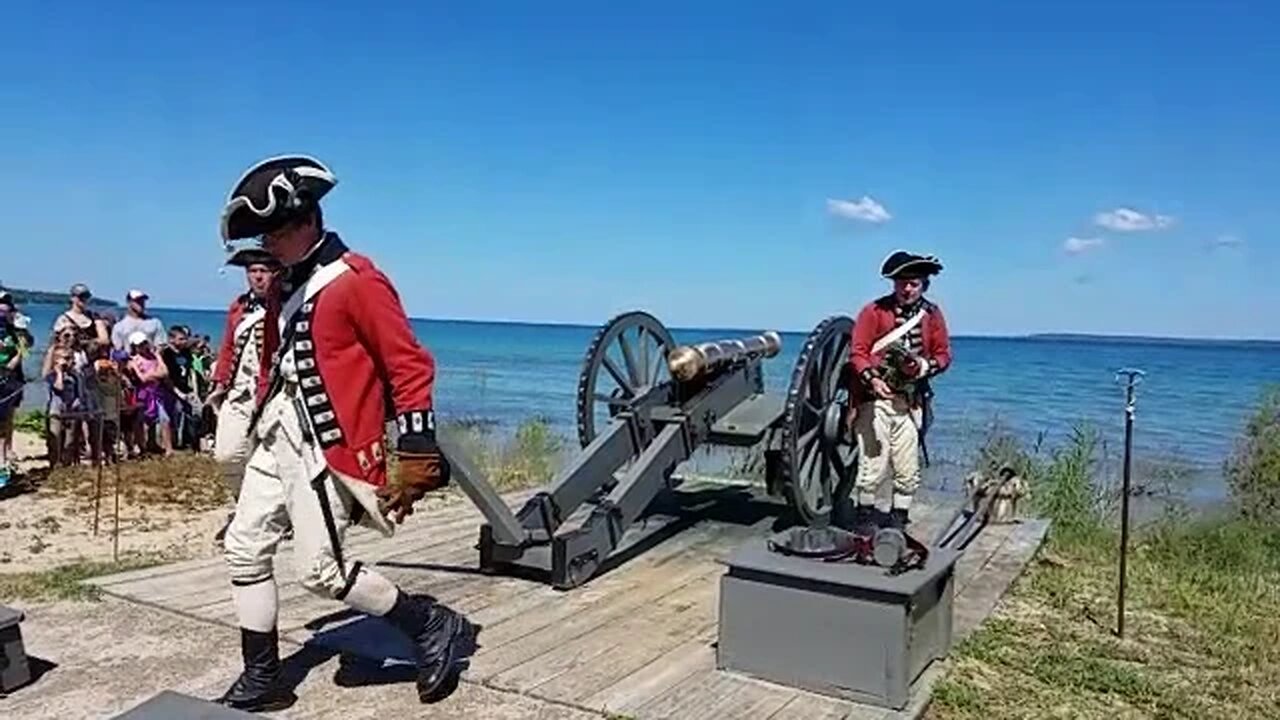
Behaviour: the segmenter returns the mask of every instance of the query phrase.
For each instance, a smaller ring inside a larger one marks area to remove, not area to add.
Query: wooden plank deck
[[[630,531],[623,546],[635,545],[628,559],[578,589],[563,593],[531,580],[478,574],[476,543],[481,516],[465,500],[412,516],[390,540],[359,528],[351,532],[351,557],[373,565],[410,591],[427,592],[464,613],[483,628],[464,680],[571,707],[638,718],[841,718],[855,720],[918,716],[943,668],[937,664],[918,681],[913,705],[897,713],[759,681],[714,669],[718,594],[723,558],[741,542],[770,533],[779,507],[739,487],[698,483],[685,488],[681,507],[663,507]],[[1048,526],[1042,520],[987,527],[957,565],[954,636],[958,642],[983,620],[1038,547]],[[218,558],[141,569],[91,580],[109,595],[234,628],[236,624],[223,562]],[[287,542],[277,560],[283,640],[301,645],[309,643],[381,661],[396,654],[384,644],[370,647],[371,626],[353,632],[351,626],[362,619],[337,602],[312,596],[298,586]],[[913,526],[922,538],[931,536],[952,510],[918,501]],[[516,508],[530,493],[506,495],[507,502]]]

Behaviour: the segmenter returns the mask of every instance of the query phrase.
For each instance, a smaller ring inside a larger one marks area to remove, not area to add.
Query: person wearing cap
[[[134,401],[137,407],[134,414],[132,430],[136,446],[145,450],[149,445],[146,437],[153,430],[158,445],[165,456],[172,454],[173,447],[171,433],[172,422],[171,413],[173,402],[168,384],[169,376],[168,368],[145,332],[136,330],[128,339],[130,357],[126,365],[134,390]]]
[[[255,248],[245,248],[231,255],[226,264],[244,268],[248,290],[235,298],[229,306],[212,379],[214,387],[206,401],[215,409],[216,417],[213,453],[234,496],[238,497],[244,469],[251,445],[247,430],[254,408],[263,356],[266,309],[281,269],[280,263],[267,251]],[[227,526],[216,535],[218,540],[224,538]]]
[[[126,314],[113,325],[111,333],[112,346],[119,351],[127,351],[129,347],[129,337],[136,332],[144,333],[153,347],[162,347],[166,341],[166,330],[161,320],[149,314],[146,307],[150,295],[138,289],[132,289],[126,295]]]
[[[852,425],[858,446],[854,530],[868,535],[883,525],[904,529],[908,523],[912,501],[919,484],[921,439],[929,423],[932,392],[929,381],[946,370],[952,362],[951,342],[941,307],[925,298],[932,277],[943,269],[937,257],[898,250],[882,262],[881,276],[893,282],[893,291],[868,303],[859,312],[852,331],[851,348],[854,379],[851,391]],[[887,511],[877,503],[881,484],[889,473],[893,479],[892,498]]]
[[[12,449],[14,426],[14,417],[23,400],[25,381],[23,362],[29,352],[33,339],[24,327],[20,326],[20,316],[14,304],[12,296],[6,291],[0,290],[0,489],[8,484],[12,470]]]
[[[56,318],[53,328],[53,332],[55,336],[65,329],[73,329],[82,347],[89,349],[93,343],[104,345],[110,343],[107,322],[89,308],[89,302],[92,298],[92,293],[84,283],[75,283],[70,290],[71,307]]]
[[[337,234],[325,228],[320,201],[338,182],[331,170],[305,155],[272,158],[254,165],[236,183],[223,210],[221,229],[224,246],[254,238],[284,266],[279,293],[268,303],[264,355],[269,356],[249,425],[250,451],[233,520],[223,542],[241,635],[244,671],[217,702],[249,711],[284,708],[296,699],[282,683],[277,630],[278,600],[271,564],[286,521],[291,522],[300,584],[311,592],[384,620],[404,634],[415,649],[418,697],[423,704],[443,700],[456,686],[458,651],[473,629],[463,617],[429,596],[409,595],[382,574],[349,556],[345,533],[354,523],[372,527],[389,537],[425,494],[446,485],[448,467],[436,444],[433,399],[436,366],[432,354],[417,342],[393,284],[367,257],[351,251]],[[394,418],[399,432],[393,448],[384,444],[385,420]],[[395,472],[388,472],[390,456],[396,455]]]

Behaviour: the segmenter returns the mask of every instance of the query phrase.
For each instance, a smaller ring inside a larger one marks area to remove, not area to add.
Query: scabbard
[[[311,427],[311,422],[302,399],[300,395],[294,395],[292,402],[302,436],[303,441],[309,445],[314,444],[314,434]]]
[[[325,481],[328,475],[327,471],[323,471],[312,479],[310,484],[315,492],[320,503],[323,518],[329,538],[334,556],[343,577],[347,577],[340,540],[338,536],[336,525],[330,504],[330,500]]]

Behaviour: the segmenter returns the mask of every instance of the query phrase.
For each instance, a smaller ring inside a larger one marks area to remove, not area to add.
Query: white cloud
[[[1067,253],[1073,255],[1081,254],[1101,247],[1104,243],[1103,238],[1088,238],[1070,237],[1063,243],[1063,250]]]
[[[848,219],[880,224],[884,223],[892,219],[892,216],[881,203],[865,195],[857,201],[832,199],[827,199],[827,209],[830,214]]]
[[[1149,215],[1130,208],[1122,207],[1111,211],[1097,213],[1094,217],[1095,224],[1113,231],[1124,232],[1146,231],[1164,229],[1172,225],[1174,221],[1173,217],[1157,214]]]

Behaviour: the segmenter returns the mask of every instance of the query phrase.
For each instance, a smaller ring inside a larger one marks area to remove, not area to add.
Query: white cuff
[[[895,492],[892,499],[892,506],[896,509],[909,510],[914,496]]]

